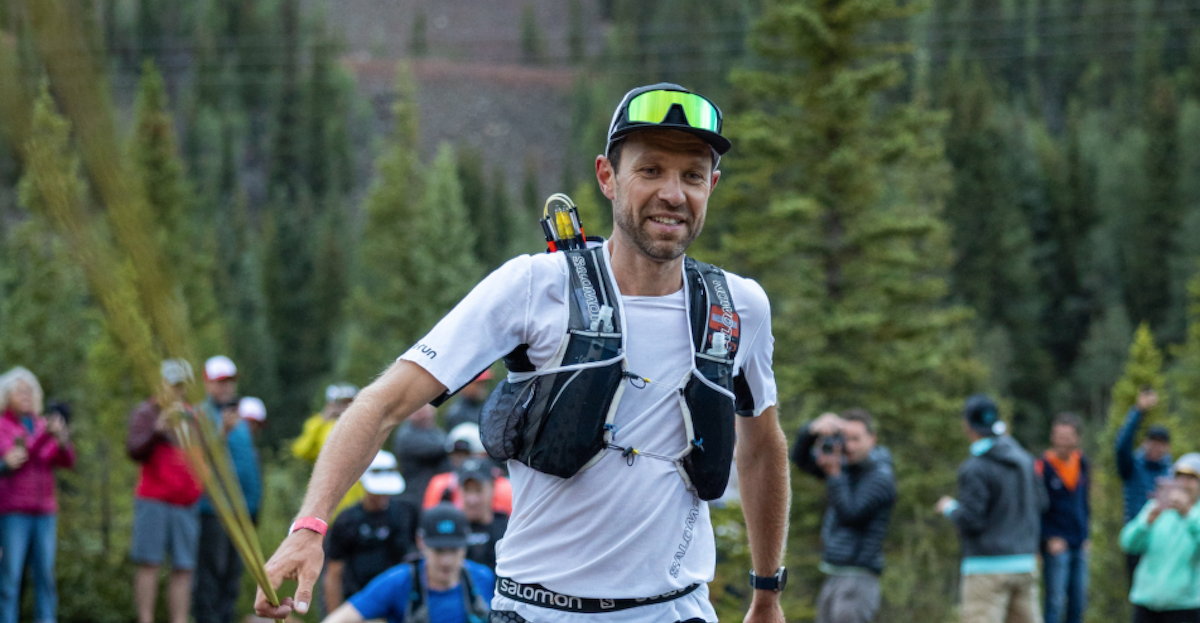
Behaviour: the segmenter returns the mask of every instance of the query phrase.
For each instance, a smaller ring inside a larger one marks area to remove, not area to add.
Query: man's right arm
[[[148,459],[154,446],[165,438],[156,430],[156,423],[159,417],[158,411],[150,406],[150,403],[142,403],[131,413],[126,442],[126,448],[128,456],[139,463]]]
[[[330,560],[326,566],[324,580],[324,589],[326,609],[337,609],[342,603],[344,598],[342,590],[343,575],[345,562],[341,560]]]
[[[818,437],[811,429],[811,423],[801,428],[797,436],[796,442],[792,449],[791,458],[799,470],[824,480],[826,475],[817,463],[813,456],[813,448]]]
[[[1144,413],[1135,405],[1128,413],[1116,439],[1115,446],[1116,461],[1119,474],[1122,480],[1128,480],[1133,477],[1134,467],[1134,461],[1133,452],[1135,436],[1142,423]]]
[[[949,513],[949,517],[963,534],[979,534],[987,527],[986,518],[986,512],[989,500],[988,487],[978,469],[968,467],[959,473],[959,494],[957,507]]]
[[[365,620],[362,615],[351,603],[345,603],[336,609],[327,617],[321,623],[359,623]]]
[[[338,420],[320,454],[299,515],[327,519],[343,496],[366,469],[381,447],[388,434],[407,417],[446,390],[434,376],[415,363],[402,360],[392,365],[382,376],[358,394],[354,402]],[[285,597],[280,606],[270,606],[260,587],[254,607],[260,616],[281,620],[293,611],[305,614],[312,601],[313,586],[321,570],[324,557],[321,536],[314,532],[302,529],[290,534],[267,563],[266,570],[272,585],[277,588],[284,579],[296,579],[298,583],[295,599]]]

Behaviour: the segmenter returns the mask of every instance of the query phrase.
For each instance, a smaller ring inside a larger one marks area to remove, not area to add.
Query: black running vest
[[[617,445],[621,435],[613,420],[624,390],[645,380],[627,370],[621,299],[601,245],[586,249],[564,251],[569,273],[567,332],[559,349],[546,366],[538,370],[527,357],[528,345],[521,345],[503,359],[510,375],[493,390],[481,411],[481,439],[490,456],[499,461],[516,460],[540,472],[567,478],[594,465],[610,449],[621,451],[630,463],[640,455],[673,461],[687,488],[706,501],[721,497],[727,485],[735,444],[734,415],[753,415],[753,400],[743,376],[733,377],[734,360],[739,342],[739,320],[723,271],[710,265],[685,257],[685,292],[689,325],[695,351],[693,366],[682,379],[662,379],[676,384],[687,437],[687,447],[676,456],[658,456]]]

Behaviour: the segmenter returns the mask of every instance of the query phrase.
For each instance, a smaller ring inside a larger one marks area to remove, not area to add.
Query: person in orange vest
[[[444,501],[450,502],[458,508],[463,509],[463,500],[458,471],[468,459],[476,459],[489,465],[493,478],[492,510],[509,516],[512,511],[512,485],[508,478],[504,477],[501,469],[490,461],[483,446],[477,424],[463,423],[454,428],[447,437],[446,448],[451,465],[451,471],[438,474],[431,479],[425,491],[422,507],[429,509]]]

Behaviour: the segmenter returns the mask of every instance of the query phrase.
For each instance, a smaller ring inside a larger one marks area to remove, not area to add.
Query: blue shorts
[[[151,499],[135,498],[134,516],[130,558],[138,565],[160,565],[169,553],[173,570],[193,570],[196,566],[200,529],[198,505],[178,506]]]

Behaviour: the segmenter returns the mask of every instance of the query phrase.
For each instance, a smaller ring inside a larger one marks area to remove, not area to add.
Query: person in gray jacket
[[[874,619],[880,604],[880,577],[883,567],[882,545],[896,498],[896,489],[890,454],[886,448],[877,447],[874,420],[864,409],[851,409],[840,415],[828,413],[802,428],[792,452],[792,459],[800,470],[825,481],[827,489],[828,505],[820,533],[825,544],[819,569],[827,575],[817,602],[817,623],[868,623]]]
[[[1041,516],[1048,504],[1044,488],[1038,480],[1033,459],[1012,437],[1004,435],[1006,427],[994,402],[986,395],[974,395],[967,400],[964,410],[963,428],[971,442],[970,455],[958,471],[959,499],[944,497],[937,503],[937,510],[951,520],[959,530],[962,555],[962,596],[961,619],[962,623],[1033,623],[1041,621],[1038,593],[1037,563]]]

